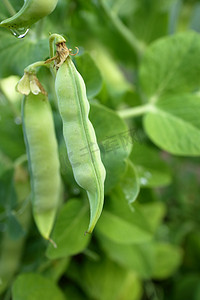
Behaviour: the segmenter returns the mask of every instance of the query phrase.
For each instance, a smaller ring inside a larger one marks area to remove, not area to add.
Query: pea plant
[[[200,18],[200,3],[196,0],[89,0],[2,0],[0,4],[0,253],[0,300],[66,299],[83,300],[185,300],[200,299],[200,263],[199,202],[200,108]]]

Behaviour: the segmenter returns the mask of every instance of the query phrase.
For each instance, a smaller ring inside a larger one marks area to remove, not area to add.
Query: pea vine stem
[[[108,8],[104,1],[105,0],[99,0],[100,5],[103,11],[107,16],[117,30],[121,35],[127,42],[136,54],[137,55],[137,59],[140,60],[140,58],[142,55],[144,51],[144,46],[135,36],[123,23],[119,18],[113,11]]]
[[[11,16],[15,14],[16,14],[16,12],[12,5],[9,1],[10,0],[3,0],[3,2],[6,8],[10,14]]]
[[[58,34],[51,34],[49,38],[49,43],[50,57],[51,59],[54,55],[54,40],[56,44],[59,43],[66,42],[65,38],[62,36]]]
[[[147,104],[146,105],[142,105],[137,107],[130,108],[122,110],[120,110],[117,112],[120,117],[124,119],[126,119],[134,117],[140,116],[146,113],[151,110],[152,106],[153,105]]]
[[[40,61],[36,62],[30,65],[24,69],[25,72],[30,73],[35,73],[36,70],[35,70],[37,67],[44,66],[48,67],[49,65],[50,64],[46,63],[46,61]]]

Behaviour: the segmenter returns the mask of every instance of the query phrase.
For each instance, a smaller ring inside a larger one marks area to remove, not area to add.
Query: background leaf
[[[126,161],[130,153],[132,147],[132,143],[131,130],[127,126],[123,120],[113,111],[101,105],[97,104],[92,104],[90,112],[90,119],[95,129],[97,137],[98,144],[100,148],[102,161],[106,169],[105,192],[107,192],[117,184],[125,171],[126,167]]]
[[[89,242],[90,236],[88,235],[85,236],[85,232],[86,232],[89,220],[89,209],[87,204],[83,205],[80,200],[76,199],[71,199],[63,206],[60,212],[57,220],[51,237],[58,247],[54,249],[53,245],[49,244],[47,251],[47,256],[52,259],[70,256],[70,255],[74,255],[84,250]]]
[[[155,144],[165,150],[173,154],[180,155],[198,156],[200,153],[200,125],[199,121],[200,105],[200,100],[199,96],[191,95],[182,95],[174,97],[170,97],[166,99],[162,99],[156,106],[154,110],[146,115],[144,118],[144,125],[146,132]]]
[[[200,45],[200,38],[198,34],[194,32],[187,32],[163,38],[155,42],[147,49],[140,67],[140,80],[141,88],[148,98],[148,101],[155,103],[160,97],[164,95],[193,92],[195,90],[200,88],[200,65],[195,62],[198,61]]]
[[[78,72],[79,71],[83,78],[86,85],[87,96],[89,99],[94,97],[100,92],[102,85],[102,79],[101,74],[95,62],[92,58],[89,53],[84,53],[83,55],[79,56],[76,57],[76,63]]]
[[[113,191],[109,198],[105,200],[105,206],[101,217],[98,222],[96,227],[96,231],[102,234],[113,241],[124,244],[141,243],[150,240],[152,237],[152,232],[147,219],[145,218],[141,209],[136,205],[132,207],[132,209],[128,206],[127,202],[122,193],[118,190]]]
[[[66,299],[61,291],[54,283],[54,282],[41,276],[42,275],[31,273],[25,273],[18,276],[14,283],[12,291],[13,300],[29,300],[40,299],[47,300],[52,298],[52,297],[57,300],[64,300]]]
[[[167,164],[161,157],[161,153],[156,149],[147,145],[140,143],[135,143],[131,153],[130,158],[134,165],[140,178],[140,183],[141,187],[157,187],[166,185],[170,183],[171,179],[169,168]]]

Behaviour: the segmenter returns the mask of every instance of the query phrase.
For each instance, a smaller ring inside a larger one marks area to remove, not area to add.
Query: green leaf
[[[102,87],[102,79],[101,74],[95,62],[89,53],[84,53],[83,55],[76,57],[76,62],[77,68],[80,73],[85,81],[87,94],[88,98],[94,98],[100,91]]]
[[[54,248],[53,245],[49,244],[46,254],[49,258],[53,259],[58,258],[65,257],[77,254],[81,252],[86,248],[88,243],[89,243],[90,237],[89,235],[84,235],[87,229],[88,224],[89,220],[89,210],[88,206],[77,199],[71,199],[63,206],[58,216],[51,238],[56,244],[58,248]]]
[[[131,13],[130,8],[129,10],[128,22],[129,26],[135,34],[140,40],[144,40],[147,44],[148,43],[162,36],[167,34],[168,26],[168,10],[166,6],[170,6],[170,2],[174,0],[163,1],[155,0],[151,1],[141,0],[135,0],[132,5],[135,10]],[[126,9],[128,13],[128,7],[130,7],[130,2],[131,1],[123,1],[123,5],[119,12],[121,15],[121,10]]]
[[[96,227],[96,231],[115,242],[123,244],[141,243],[150,240],[152,237],[152,232],[147,219],[143,214],[141,208],[135,205],[132,211],[123,195],[119,189],[115,189],[112,193],[110,197],[106,200],[105,207]]]
[[[106,169],[105,191],[106,193],[110,190],[117,184],[122,177],[126,169],[126,161],[130,153],[132,146],[131,130],[127,126],[125,122],[113,111],[101,105],[97,104],[91,104],[90,119],[94,127],[97,137],[98,144],[100,148],[102,161]]]
[[[150,46],[145,55],[140,68],[140,80],[141,86],[150,103],[149,111],[144,118],[144,125],[146,133],[155,144],[165,150],[173,154],[180,155],[189,155],[194,156],[200,154],[200,135],[199,130],[200,126],[198,119],[200,108],[200,100],[198,95],[193,92],[200,90],[200,65],[195,62],[198,60],[200,48],[200,40],[199,35],[193,32],[189,32],[164,38],[156,42]]]
[[[98,261],[94,261],[84,260],[83,264],[77,263],[72,266],[71,273],[76,274],[76,279],[82,288],[92,299],[105,300],[111,300],[109,299],[117,300],[121,299],[126,300],[141,300],[142,289],[141,282],[134,273],[123,268],[119,266],[115,263],[106,258],[102,258]]]
[[[140,83],[143,91],[148,98],[148,101],[155,103],[160,97],[164,95],[192,92],[196,89],[200,89],[200,64],[195,63],[199,60],[200,42],[199,34],[192,32],[188,32],[163,38],[153,43],[147,50],[143,58],[139,71]]]
[[[155,144],[165,150],[173,154],[178,155],[183,155],[198,156],[200,153],[200,124],[199,120],[200,108],[200,97],[196,95],[189,95],[184,95],[176,96],[165,98],[160,100],[144,118],[144,124],[145,130],[148,135]],[[200,73],[199,76],[200,79]]]
[[[148,222],[150,229],[155,233],[161,224],[162,221],[164,216],[165,216],[166,210],[165,204],[161,202],[151,202],[143,204],[142,204],[139,206],[144,216]]]
[[[167,165],[163,159],[161,159],[160,152],[154,148],[146,145],[144,144],[135,143],[131,153],[130,158],[136,168],[138,174],[140,178],[140,183],[142,187],[157,187],[167,185],[171,182],[171,178],[168,165]]]
[[[156,256],[155,260],[155,264],[152,276],[154,277],[152,278],[162,280],[171,276],[177,270],[180,265],[182,261],[182,253],[181,249],[175,246],[165,243],[158,243],[156,244],[155,245],[155,256]]]
[[[0,58],[1,64],[0,73],[0,77],[4,77],[8,76],[12,74],[22,75],[25,67],[32,63],[36,61],[45,59],[49,55],[48,44],[48,39],[37,39],[34,32],[31,30],[25,39],[16,39],[6,28],[5,30],[1,29],[0,32],[0,38],[1,42],[0,47]]]
[[[136,245],[137,244],[131,245],[123,245],[110,240],[102,235],[97,235],[104,250],[110,258],[124,267],[135,272],[139,277],[143,279],[147,279],[151,277],[153,271],[155,256],[154,248],[152,243],[147,243]]]
[[[18,276],[13,285],[12,292],[13,300],[32,300],[39,299],[48,300],[54,298],[52,299],[61,300],[66,300],[66,299],[60,289],[56,286],[54,282],[41,276],[42,275],[31,273],[23,273]]]
[[[124,195],[125,198],[129,204],[134,202],[136,199],[139,193],[140,189],[139,179],[138,175],[134,166],[131,162],[132,161],[128,160],[127,167],[126,171],[123,177],[118,186],[121,190]]]
[[[198,300],[200,295],[200,278],[199,274],[195,273],[190,273],[192,274],[185,274],[181,276],[176,284],[175,288],[174,297],[175,300],[189,300],[187,299],[194,300]]]

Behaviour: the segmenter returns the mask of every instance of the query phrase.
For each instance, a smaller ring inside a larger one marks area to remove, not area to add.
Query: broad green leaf
[[[165,204],[161,202],[150,202],[148,203],[142,204],[139,206],[145,218],[147,219],[149,226],[154,233],[155,233],[161,224],[162,221],[164,216],[165,216],[166,210]]]
[[[124,196],[128,203],[133,203],[136,199],[139,193],[140,189],[139,177],[134,166],[131,162],[130,159],[127,164],[127,168],[125,173],[123,177],[118,186],[121,190],[124,195]]]
[[[118,243],[125,244],[129,244],[146,242],[152,238],[152,232],[148,222],[142,211],[139,206],[134,205],[132,211],[130,208],[123,194],[119,189],[115,189],[111,194],[110,198],[106,199],[104,209],[100,219],[99,220],[96,227],[96,231],[100,233],[111,240]]]
[[[101,105],[97,104],[92,104],[90,112],[90,119],[94,127],[97,137],[98,144],[100,148],[102,161],[106,169],[105,191],[106,193],[117,184],[122,177],[124,172],[126,168],[126,161],[130,153],[132,146],[131,130],[127,126],[125,122],[113,111]]]
[[[166,185],[170,183],[171,179],[169,168],[163,159],[161,159],[160,152],[157,150],[151,147],[144,144],[136,143],[135,143],[131,153],[130,158],[136,168],[138,174],[140,178],[140,183],[142,187],[157,187]]]
[[[0,73],[0,77],[6,77],[12,74],[22,75],[25,67],[32,63],[36,61],[45,59],[49,55],[48,44],[48,39],[37,39],[34,31],[30,31],[26,38],[22,39],[18,39],[11,34],[7,29],[0,29],[0,38],[1,42],[0,47],[0,58],[1,64]]]
[[[199,59],[200,43],[200,39],[199,34],[192,32],[188,32],[186,33],[178,34],[163,38],[153,43],[147,50],[143,58],[140,68],[139,73],[141,88],[148,98],[149,101],[154,103],[158,101],[161,96],[168,94],[175,94],[192,92],[196,89],[200,89],[200,65],[196,63]]]
[[[74,263],[72,267],[71,272],[76,275],[76,280],[80,285],[85,292],[93,299],[104,300],[111,300],[109,299],[118,300],[141,300],[142,289],[141,282],[134,273],[123,268],[118,265],[110,260],[106,258],[102,258],[98,261],[84,260],[82,264],[78,263]]]
[[[147,279],[151,277],[153,271],[155,259],[155,254],[154,247],[152,243],[145,243],[137,245],[136,244],[132,245],[123,245],[110,240],[102,235],[98,235],[98,238],[104,250],[110,258],[124,267],[135,272],[139,277],[143,279]]]
[[[200,108],[200,97],[196,95],[190,95],[186,94],[186,95],[175,96],[166,98],[160,100],[144,118],[144,124],[145,130],[148,135],[155,144],[165,150],[171,153],[177,155],[200,156],[200,124],[199,120]]]
[[[89,235],[84,235],[87,229],[88,224],[89,220],[89,211],[88,206],[77,199],[71,199],[61,209],[56,222],[51,238],[56,244],[58,248],[54,248],[53,245],[49,244],[46,254],[48,257],[52,259],[65,257],[77,254],[81,252],[86,248],[88,243],[89,243],[90,237]]]
[[[77,68],[80,73],[85,81],[87,94],[88,98],[93,98],[100,92],[102,85],[102,79],[101,74],[96,64],[96,63],[90,55],[89,53],[84,53],[83,55],[76,57],[76,62]]]
[[[182,261],[182,253],[181,249],[176,246],[171,245],[166,243],[159,243],[155,244],[155,264],[152,276],[154,277],[152,278],[162,280],[169,277],[173,275],[173,273],[177,270],[180,265]]]
[[[33,300],[40,299],[47,300],[51,299],[62,300],[66,300],[66,299],[64,295],[56,284],[52,281],[38,274],[32,273],[23,273],[18,276],[13,285],[12,292],[13,300]]]
[[[128,22],[129,26],[134,33],[139,39],[144,41],[148,43],[158,38],[167,34],[168,26],[168,7],[173,0],[164,1],[156,0],[149,1],[143,0],[137,0],[135,1],[123,1],[125,7],[124,9],[129,9],[125,6],[130,6],[130,2],[134,3],[135,8],[131,15],[129,11]],[[119,12],[121,15],[121,8]]]

